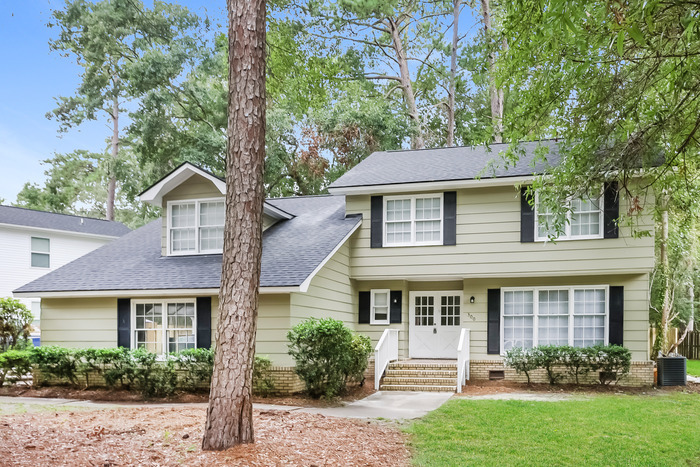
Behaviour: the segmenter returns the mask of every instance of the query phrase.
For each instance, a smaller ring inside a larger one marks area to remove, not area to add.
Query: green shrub
[[[369,337],[364,335],[354,334],[351,344],[351,361],[346,375],[348,379],[355,381],[363,385],[364,383],[364,373],[367,367],[369,355],[372,353],[371,341]]]
[[[146,398],[171,396],[177,390],[177,375],[175,367],[175,360],[169,356],[159,359],[158,355],[150,352],[142,348],[130,352],[136,366],[135,370],[134,379],[137,387]]]
[[[289,353],[294,359],[296,364],[295,371],[304,382],[307,392],[313,397],[333,397],[346,389],[348,377],[356,377],[364,359],[364,366],[368,365],[366,359],[369,353],[364,353],[364,345],[354,345],[353,332],[340,321],[331,318],[317,319],[312,318],[300,323],[287,333],[287,337],[290,342],[289,347]]]
[[[43,376],[49,378],[53,377],[61,381],[68,381],[72,386],[77,386],[77,381],[78,363],[75,354],[76,350],[55,346],[43,346],[32,349],[32,361],[38,368]]]
[[[31,373],[32,369],[32,355],[31,351],[21,350],[10,350],[0,354],[0,387],[6,382],[13,385],[19,381],[25,376]]]
[[[108,388],[113,389],[121,388],[129,390],[134,387],[136,378],[136,363],[132,356],[132,351],[122,347],[101,350],[101,362],[103,366],[103,378]]]
[[[562,363],[566,368],[569,375],[574,378],[576,385],[580,384],[579,378],[588,374],[591,370],[591,360],[589,348],[579,348],[567,346],[563,346],[562,349],[563,354]]]
[[[599,371],[599,380],[601,384],[609,384],[613,382],[617,383],[621,378],[629,374],[631,363],[631,352],[627,348],[616,345],[597,345],[587,349],[590,353],[592,371]]]
[[[539,364],[538,360],[532,355],[531,350],[520,348],[522,347],[515,347],[505,352],[504,362],[505,366],[515,369],[518,374],[525,373],[527,380],[527,385],[531,384],[530,376],[530,372],[538,368]]]
[[[566,348],[564,346],[547,345],[535,347],[531,351],[531,355],[539,368],[544,368],[548,377],[549,383],[553,386],[565,376],[556,371],[556,367],[562,364],[565,359]]]
[[[199,348],[195,349],[187,349],[173,355],[177,365],[178,369],[183,371],[182,378],[183,385],[190,391],[197,391],[210,386],[214,363],[214,351],[210,349]]]
[[[254,394],[267,397],[275,392],[275,383],[270,370],[272,366],[272,363],[269,357],[261,356],[256,355],[253,368],[253,374],[252,381]]]

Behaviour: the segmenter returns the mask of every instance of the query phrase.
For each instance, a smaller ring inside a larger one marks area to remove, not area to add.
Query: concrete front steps
[[[441,361],[404,360],[390,363],[380,383],[380,390],[387,391],[411,391],[434,392],[456,392],[457,366],[456,361],[447,360]]]

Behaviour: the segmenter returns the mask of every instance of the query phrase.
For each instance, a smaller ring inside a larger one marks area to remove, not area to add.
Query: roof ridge
[[[449,146],[441,146],[429,148],[409,149],[399,149],[380,151],[376,151],[378,153],[387,152],[385,153],[408,152],[431,151],[451,149],[469,148],[473,149],[477,147],[487,147],[514,144],[511,142],[503,142],[501,143],[477,144],[471,145]],[[517,143],[529,143],[550,141],[559,142],[562,138],[545,138],[543,139],[534,140],[526,141],[520,141]]]
[[[5,208],[10,208],[17,209],[34,212],[64,216],[68,217],[72,217],[91,220],[108,222],[117,224],[124,225],[123,223],[118,221],[98,218],[88,216],[73,214],[60,213],[29,208],[19,206],[5,205],[0,204],[0,207]]]

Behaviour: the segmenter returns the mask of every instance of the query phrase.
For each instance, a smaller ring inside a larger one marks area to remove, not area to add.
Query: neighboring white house
[[[0,297],[11,297],[14,289],[70,262],[129,232],[129,228],[118,222],[54,213],[0,205]],[[40,319],[40,299],[23,297],[20,300],[31,309],[36,319]]]

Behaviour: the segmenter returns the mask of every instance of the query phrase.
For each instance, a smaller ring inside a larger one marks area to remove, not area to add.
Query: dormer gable
[[[222,253],[226,186],[223,179],[186,161],[142,193],[139,197],[142,201],[162,208],[162,256],[174,256]],[[293,216],[266,202],[263,208],[263,226],[264,230],[282,220],[291,219]]]

